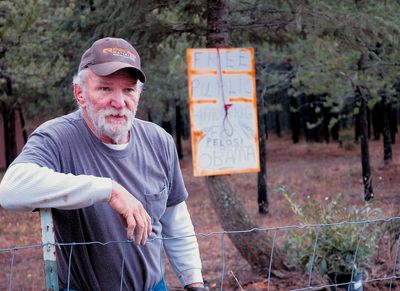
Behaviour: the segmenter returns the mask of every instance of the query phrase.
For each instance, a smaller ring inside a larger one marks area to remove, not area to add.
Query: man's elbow
[[[13,193],[12,189],[6,185],[4,185],[0,184],[0,206],[6,209],[21,210],[25,208],[21,206],[21,202],[16,197],[15,193]]]

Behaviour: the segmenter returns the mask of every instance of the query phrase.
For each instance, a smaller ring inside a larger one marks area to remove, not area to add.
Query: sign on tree
[[[221,175],[235,173],[241,173],[258,172],[260,167],[259,162],[259,150],[258,141],[256,95],[254,60],[254,50],[250,48],[222,48],[218,49],[187,49],[189,99],[191,123],[191,135],[194,176]]]

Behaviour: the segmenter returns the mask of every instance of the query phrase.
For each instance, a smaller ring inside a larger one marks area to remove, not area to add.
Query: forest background
[[[148,77],[139,108],[141,118],[156,122],[174,135],[180,157],[184,154],[182,140],[189,137],[189,125],[185,52],[186,48],[207,47],[255,47],[259,124],[262,166],[265,166],[265,138],[273,132],[278,136],[288,132],[291,138],[284,140],[291,145],[304,141],[313,143],[309,150],[322,150],[314,143],[327,142],[337,143],[344,147],[352,147],[356,140],[360,149],[358,170],[364,200],[372,200],[374,194],[369,147],[369,140],[383,138],[382,159],[384,165],[394,163],[393,151],[397,130],[398,101],[400,89],[398,63],[399,55],[400,5],[398,1],[233,1],[87,1],[16,0],[0,2],[0,92],[1,118],[4,128],[6,164],[10,163],[17,154],[15,124],[16,117],[21,122],[25,137],[41,121],[72,111],[75,107],[71,83],[82,53],[94,40],[107,36],[121,37],[130,41],[141,55],[143,69]],[[207,178],[206,182],[223,229],[233,229],[228,217],[247,217],[243,205],[237,202],[229,183],[236,178]],[[257,178],[258,212],[263,215],[269,212],[268,190],[264,168]],[[257,257],[264,257],[272,247],[268,239],[261,254],[257,246],[235,244],[242,256],[254,247],[253,257],[245,259],[254,263],[252,269],[257,271]],[[219,185],[234,198],[229,199],[229,212],[221,211],[226,202],[218,200]],[[257,225],[250,216],[244,227]]]

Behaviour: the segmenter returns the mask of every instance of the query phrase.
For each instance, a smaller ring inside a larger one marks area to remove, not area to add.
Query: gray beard
[[[91,103],[85,95],[85,97],[87,108],[86,106],[88,116],[92,123],[97,133],[101,136],[106,136],[110,138],[117,144],[124,140],[132,127],[132,123],[134,118],[136,114],[136,108],[134,112],[132,112],[127,109],[120,110],[112,109],[114,108],[100,110],[95,112]],[[128,120],[123,124],[108,124],[105,117],[110,114],[121,114],[127,116]]]

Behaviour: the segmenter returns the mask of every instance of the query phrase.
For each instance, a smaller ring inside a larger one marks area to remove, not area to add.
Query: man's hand
[[[121,215],[122,222],[127,229],[127,235],[128,239],[133,239],[133,234],[136,228],[136,235],[135,239],[136,243],[144,245],[152,230],[151,219],[140,201],[138,200],[121,185],[114,181],[112,183],[112,191],[110,200],[108,202],[112,209]]]

